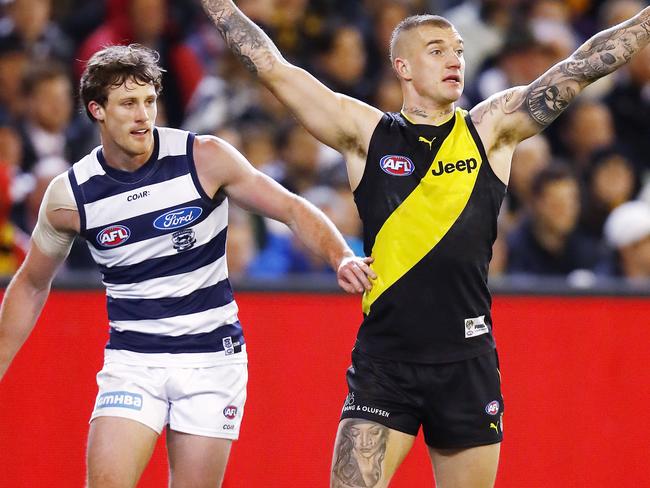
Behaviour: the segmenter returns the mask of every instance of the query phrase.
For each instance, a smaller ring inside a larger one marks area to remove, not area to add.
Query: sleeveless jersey
[[[81,234],[86,240],[93,258],[100,268],[106,289],[110,337],[106,349],[106,358],[153,366],[182,365],[212,365],[226,360],[245,361],[244,339],[227,273],[225,250],[228,212],[227,199],[219,193],[213,200],[206,194],[199,183],[193,159],[194,134],[170,128],[155,128],[154,133],[154,151],[149,160],[135,172],[120,171],[107,165],[100,146],[70,168],[68,175],[80,216]]]
[[[372,135],[363,176],[354,196],[363,225],[365,254],[376,258],[372,266],[378,277],[371,291],[364,293],[363,304],[364,319],[357,337],[356,348],[367,354],[401,361],[435,363],[462,360],[477,356],[495,348],[490,311],[491,299],[487,284],[487,274],[497,227],[497,218],[506,187],[492,171],[483,146],[467,112],[457,108],[451,120],[440,126],[413,124],[400,114],[385,113]]]

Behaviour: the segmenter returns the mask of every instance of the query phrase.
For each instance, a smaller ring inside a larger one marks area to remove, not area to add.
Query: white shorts
[[[106,363],[97,376],[99,390],[90,421],[101,416],[123,417],[140,422],[160,434],[167,423],[172,430],[190,434],[236,440],[239,434],[244,408],[248,375],[246,363],[231,363],[207,367],[154,367],[130,365],[111,361]]]

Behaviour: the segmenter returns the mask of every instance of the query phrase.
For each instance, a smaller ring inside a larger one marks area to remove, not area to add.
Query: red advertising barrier
[[[505,434],[497,487],[650,487],[647,456],[650,452],[650,422],[646,410],[650,404],[650,343],[646,334],[650,321],[650,300],[641,298],[572,298],[496,296],[494,314],[502,368],[505,403]],[[360,315],[359,297],[337,295],[239,293],[237,297],[246,334],[250,361],[249,397],[240,440],[234,445],[224,488],[327,487],[332,444],[345,392],[344,376]],[[84,482],[84,455],[88,419],[96,392],[94,376],[100,367],[107,330],[102,292],[68,292],[54,291],[37,327],[0,385],[0,488],[81,487]],[[396,488],[433,487],[433,477],[423,441],[419,439],[391,486]],[[139,486],[149,488],[166,486],[167,470],[164,449],[161,442]]]

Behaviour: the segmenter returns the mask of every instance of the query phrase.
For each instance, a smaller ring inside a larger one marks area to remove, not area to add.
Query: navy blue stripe
[[[84,196],[77,182],[73,167],[68,170],[68,175],[75,200],[76,200],[77,207],[80,217],[80,234],[83,235],[85,231],[86,227],[86,217],[84,203],[85,203]]]
[[[128,241],[125,245],[128,245],[163,235],[172,233],[186,227],[195,226],[209,217],[211,213],[216,207],[203,201],[203,199],[196,199],[184,203],[170,207],[163,208],[152,212],[115,222],[109,225],[87,229],[84,236],[97,250],[106,250],[107,248],[98,243],[97,237],[105,228],[117,225],[122,225],[128,228],[130,232],[130,237]],[[166,229],[158,229],[154,226],[154,222],[157,218],[170,211],[181,209],[188,207],[200,207],[202,211],[201,215],[196,219],[174,228]]]
[[[111,328],[109,341],[106,348],[133,351],[143,353],[185,353],[218,352],[225,350],[223,339],[230,337],[232,342],[232,353],[241,352],[241,346],[245,343],[242,332],[241,323],[237,322],[219,327],[211,332],[178,336],[168,336],[129,331],[118,331]]]
[[[99,266],[105,283],[120,284],[136,283],[150,279],[187,273],[212,263],[224,255],[225,251],[227,228],[225,228],[206,244],[172,255],[155,258],[136,264],[111,267]]]
[[[181,297],[172,297],[153,299],[118,299],[107,296],[107,308],[109,320],[114,321],[143,320],[152,320],[197,313],[220,307],[233,301],[233,295],[229,280],[225,279],[212,286],[198,290],[188,295]]]
[[[128,204],[126,198],[131,192],[135,192],[143,186],[157,184],[189,173],[186,155],[174,155],[165,157],[157,161],[151,173],[136,181],[129,182],[124,180],[118,181],[105,175],[95,175],[81,185],[88,202],[93,202],[119,194],[124,194],[124,205]]]
[[[99,163],[109,177],[123,183],[137,183],[148,177],[156,168],[160,164],[158,163],[159,147],[159,132],[155,127],[153,132],[154,146],[152,152],[148,160],[141,166],[134,171],[126,171],[115,168],[109,165],[105,159],[103,152],[103,146],[97,153],[97,158]]]

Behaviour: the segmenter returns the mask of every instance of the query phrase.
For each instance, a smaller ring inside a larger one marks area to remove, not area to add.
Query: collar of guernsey
[[[378,277],[375,281],[371,290],[364,293],[362,303],[363,313],[367,316],[374,302],[439,243],[458,218],[468,202],[473,190],[483,162],[477,145],[472,136],[465,120],[467,111],[456,107],[454,127],[433,158],[426,174],[415,189],[389,217],[378,232],[371,253],[375,260],[371,266]],[[466,171],[456,171],[445,174],[442,178],[432,174],[432,166],[439,161],[447,162],[473,159],[477,162],[476,169],[470,173]]]

